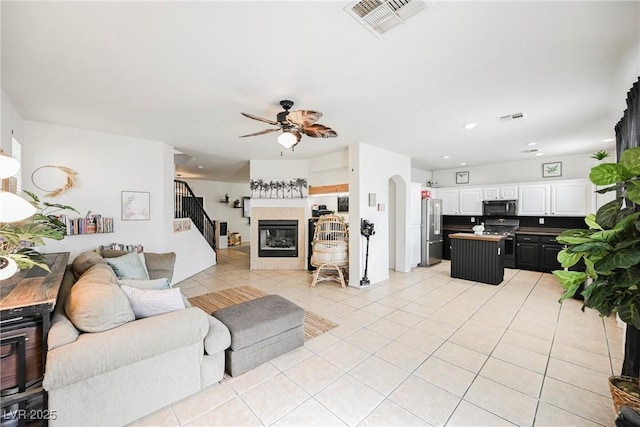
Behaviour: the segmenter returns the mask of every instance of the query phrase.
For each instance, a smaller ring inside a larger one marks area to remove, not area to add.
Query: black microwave
[[[483,216],[517,216],[517,200],[484,200],[483,203]]]

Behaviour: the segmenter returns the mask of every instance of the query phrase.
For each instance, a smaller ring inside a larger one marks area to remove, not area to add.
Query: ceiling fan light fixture
[[[279,144],[288,149],[294,146],[298,141],[297,137],[292,133],[291,132],[283,131],[284,132],[280,135],[279,135],[277,139]]]

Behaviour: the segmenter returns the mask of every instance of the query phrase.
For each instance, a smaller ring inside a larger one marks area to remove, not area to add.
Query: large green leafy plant
[[[565,290],[560,301],[570,298],[577,292],[581,285],[585,285],[581,294],[584,298],[583,311],[585,307],[597,310],[604,317],[616,312],[623,321],[640,329],[640,160],[640,147],[626,149],[622,154],[618,163],[605,163],[592,168],[589,177],[593,184],[606,187],[596,192],[601,193],[616,191],[616,198],[598,209],[597,213],[588,215],[585,219],[588,229],[569,229],[560,234],[557,241],[567,246],[558,255],[558,260],[565,269],[553,271]],[[582,271],[569,271],[568,268],[583,264]]]
[[[44,239],[62,240],[66,233],[66,225],[57,219],[56,213],[65,210],[69,210],[77,213],[77,210],[69,206],[45,202],[41,202],[34,193],[24,191],[31,198],[30,202],[37,210],[35,214],[22,221],[10,223],[0,223],[0,255],[14,260],[20,270],[38,266],[49,271],[43,255],[33,247],[47,244]]]

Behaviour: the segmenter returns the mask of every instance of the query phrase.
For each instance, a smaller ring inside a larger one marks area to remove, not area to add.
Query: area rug
[[[200,308],[209,314],[216,310],[247,301],[268,295],[263,291],[250,286],[240,286],[222,290],[217,292],[209,293],[190,298],[189,301],[192,305]],[[339,325],[326,318],[310,311],[305,310],[304,326],[305,342],[338,326]]]

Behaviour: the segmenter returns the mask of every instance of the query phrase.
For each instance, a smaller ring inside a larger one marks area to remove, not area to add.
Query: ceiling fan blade
[[[277,131],[281,130],[277,128],[278,129],[266,129],[262,131],[245,135],[239,136],[240,138],[245,137],[247,137],[261,135]]]
[[[249,118],[267,123],[273,125],[279,125],[279,123],[275,121],[267,119],[252,115],[247,113],[241,112],[242,115]]]
[[[322,114],[323,113],[309,110],[298,110],[294,111],[291,111],[288,113],[287,120],[293,123],[304,127],[312,125],[316,122],[322,117]]]
[[[313,124],[309,126],[305,126],[302,130],[306,135],[312,137],[316,138],[320,137],[322,138],[337,137],[337,133],[332,129],[328,127],[321,124]]]

